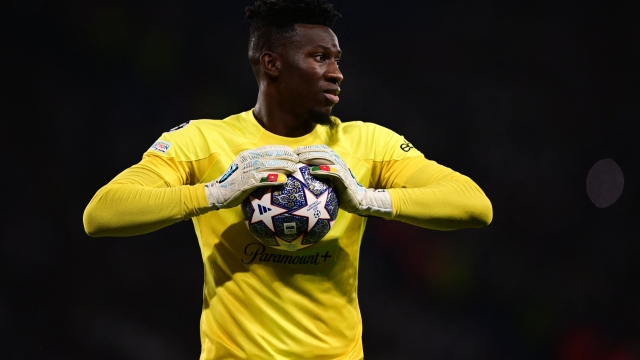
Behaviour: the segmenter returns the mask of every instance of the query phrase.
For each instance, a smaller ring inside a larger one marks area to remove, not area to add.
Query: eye
[[[337,65],[339,65],[341,61],[341,58],[336,58],[334,59]]]
[[[324,62],[326,59],[325,55],[323,54],[315,54],[313,57],[318,61],[320,62]]]

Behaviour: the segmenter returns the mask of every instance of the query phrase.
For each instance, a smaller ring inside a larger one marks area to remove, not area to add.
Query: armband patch
[[[179,130],[187,126],[191,121],[192,120],[188,121],[169,130],[169,132],[171,132]]]
[[[162,153],[166,153],[168,151],[172,144],[169,142],[158,140],[151,146],[149,150],[154,150]]]

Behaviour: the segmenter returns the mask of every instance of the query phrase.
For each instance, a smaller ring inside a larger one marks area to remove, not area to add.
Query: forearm
[[[488,225],[491,221],[493,214],[491,202],[483,192],[472,180],[465,176],[458,174],[453,177],[441,180],[434,184],[425,187],[413,188],[403,188],[387,189],[392,199],[393,213],[392,220],[397,220],[426,228],[441,230],[451,230],[472,227],[480,227]]]
[[[83,218],[85,230],[90,236],[98,237],[105,236],[129,236],[147,233],[206,212],[209,208],[207,203],[203,185],[171,187],[165,188],[154,188],[136,184],[118,183],[112,182],[100,189],[93,198],[85,210]]]
[[[131,236],[150,232],[206,212],[210,210],[202,184],[191,185],[181,185],[187,183],[184,179],[174,174],[181,174],[180,169],[176,164],[154,157],[145,157],[141,162],[125,170],[96,193],[85,210],[83,218],[85,230],[90,236]]]

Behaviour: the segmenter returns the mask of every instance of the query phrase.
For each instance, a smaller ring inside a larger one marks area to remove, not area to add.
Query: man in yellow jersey
[[[330,28],[339,15],[326,0],[260,0],[246,10],[246,18],[252,22],[249,49],[249,60],[257,79],[259,90],[256,108],[221,120],[195,120],[162,135],[143,156],[139,163],[124,171],[97,192],[85,210],[83,223],[90,236],[128,236],[150,232],[179,221],[192,219],[198,238],[205,270],[204,299],[201,321],[202,359],[363,359],[361,336],[362,325],[357,296],[359,249],[367,216],[375,216],[433,229],[452,229],[486,226],[492,219],[492,206],[480,188],[469,178],[426,158],[401,136],[381,126],[361,121],[342,122],[329,114],[338,100],[343,76],[338,66],[341,54],[337,38]],[[313,260],[297,263],[282,260],[289,252],[266,246],[255,239],[246,227],[239,204],[255,187],[281,184],[300,162],[311,165],[314,176],[330,178],[339,200],[339,215],[330,232],[315,245],[299,250],[294,254]]]

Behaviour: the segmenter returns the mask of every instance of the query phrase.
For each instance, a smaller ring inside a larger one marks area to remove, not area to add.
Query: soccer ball
[[[311,176],[307,165],[298,164],[298,171],[288,176],[285,184],[269,187],[261,187],[255,190],[243,201],[241,208],[250,232],[259,240],[266,245],[283,250],[294,251],[308,247],[318,242],[328,233],[337,217],[338,211],[338,198],[326,181]]]

